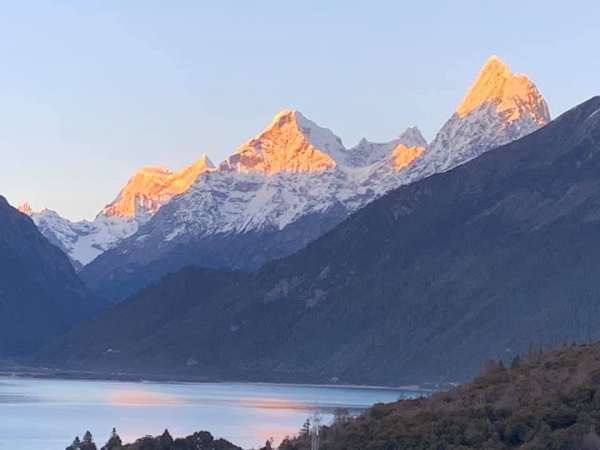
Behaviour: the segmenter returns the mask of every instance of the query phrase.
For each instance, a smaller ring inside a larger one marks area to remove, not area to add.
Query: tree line
[[[167,429],[161,436],[146,436],[141,438],[130,444],[123,444],[122,440],[114,427],[108,441],[99,450],[243,450],[241,448],[223,439],[214,439],[210,433],[205,431],[199,431],[187,437],[174,439]],[[82,438],[76,437],[70,446],[66,447],[66,450],[98,450],[98,447],[90,431],[87,431]]]

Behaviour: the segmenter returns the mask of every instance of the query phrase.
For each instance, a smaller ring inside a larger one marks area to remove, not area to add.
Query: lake
[[[330,423],[334,408],[344,407],[357,414],[377,402],[392,402],[400,397],[415,396],[414,392],[389,389],[343,387],[208,383],[200,384],[136,383],[100,381],[0,379],[0,449],[64,450],[76,435],[82,436],[89,429],[99,447],[105,443],[114,426],[125,443],[146,435],[159,435],[167,428],[175,438],[203,430],[211,432],[216,438],[222,437],[244,448],[257,447],[273,436],[277,444],[287,435],[294,435],[313,411],[318,410],[323,414],[323,423]]]

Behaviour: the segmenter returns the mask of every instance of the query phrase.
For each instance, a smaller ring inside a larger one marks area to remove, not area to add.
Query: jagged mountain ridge
[[[362,138],[357,145],[349,150],[351,165],[355,167],[363,167],[383,161],[392,154],[400,146],[412,148],[413,147],[426,149],[428,145],[417,127],[411,127],[406,130],[397,138],[389,142],[383,143],[370,142],[366,138]]]
[[[109,217],[101,213],[92,221],[83,220],[78,222],[73,222],[61,216],[56,212],[45,208],[40,211],[32,211],[28,204],[20,205],[19,210],[28,214],[45,237],[67,254],[76,270],[79,270],[98,256],[118,243],[137,232],[139,224],[135,218],[123,217]]]
[[[190,166],[180,171],[174,173],[168,168],[157,166],[144,167],[133,176],[115,200],[104,208],[101,213],[107,217],[136,218],[144,222],[144,217],[154,215],[161,206],[165,204],[175,196],[187,191],[194,183],[197,177],[214,169],[214,165],[207,155],[203,156]]]
[[[84,220],[77,222],[73,222],[61,216],[55,211],[45,208],[40,211],[33,211],[29,204],[22,204],[18,209],[32,218],[44,236],[66,253],[77,271],[108,249],[112,248],[124,239],[136,233],[141,225],[148,221],[160,208],[175,196],[189,189],[198,176],[214,169],[214,165],[207,155],[203,155],[200,159],[190,166],[178,172],[172,172],[167,168],[159,166],[144,167],[131,178],[115,200],[106,206],[93,221]]]
[[[73,268],[65,255],[42,235],[30,218],[10,206],[4,197],[0,196],[0,357],[22,356],[36,350],[61,334],[68,331],[102,310],[106,305],[95,299],[83,282],[77,277]]]
[[[426,144],[418,130],[413,130],[405,137],[401,136],[381,154],[383,161],[360,168],[361,156],[345,149],[338,137],[304,118],[299,112],[287,111],[278,115],[266,131],[242,146],[216,170],[199,177],[192,188],[161,208],[151,220],[140,228],[137,234],[127,239],[82,270],[81,275],[99,295],[112,300],[119,300],[165,275],[191,264],[209,267],[228,267],[245,270],[257,267],[270,260],[292,254],[342,221],[352,212],[362,207],[383,192],[367,177],[381,174],[390,177],[411,164],[424,149],[402,145]],[[374,172],[380,165],[385,166],[386,171]]]
[[[102,318],[44,351],[39,360],[66,367],[108,371],[132,370],[169,376],[283,382],[341,382],[396,385],[414,382],[456,381],[472,376],[487,357],[508,358],[527,351],[530,344],[597,337],[600,321],[597,313],[599,293],[596,270],[600,261],[599,217],[600,205],[600,96],[569,111],[540,130],[456,168],[399,188],[362,209],[331,231],[287,259],[267,264],[251,274],[228,273],[220,288],[210,292],[193,288],[212,276],[206,269],[187,268],[124,302]],[[152,325],[157,331],[131,340],[128,327],[111,324],[144,321],[143,317],[123,317],[126,311],[144,311],[147,305],[166,303],[177,292],[177,304],[188,304],[159,325]],[[105,349],[115,345],[118,352],[106,354]]]
[[[322,128],[296,111],[282,111],[263,132],[238,148],[236,152],[216,168],[200,172],[195,182],[171,201],[161,202],[159,206],[170,205],[161,212],[158,208],[151,209],[151,220],[135,220],[134,226],[111,233],[108,245],[93,241],[94,257],[116,246],[81,274],[100,295],[108,295],[100,286],[126,273],[132,273],[160,258],[169,262],[160,262],[166,273],[179,269],[183,263],[243,269],[252,269],[269,260],[289,255],[386,192],[463,163],[500,144],[522,137],[545,123],[549,116],[543,99],[535,87],[526,77],[513,75],[506,66],[493,57],[486,65],[460,107],[429,146],[416,127],[409,128],[396,139],[386,143],[372,143],[364,139],[350,149],[345,148],[340,138],[328,129]],[[303,235],[293,224],[300,219],[308,217],[324,224],[309,224]],[[242,258],[236,258],[227,252],[235,251],[235,246],[224,243],[227,238],[248,249]],[[264,233],[262,242],[250,246],[236,236],[244,233],[256,240],[257,234]],[[197,248],[197,256],[177,260],[190,244]],[[264,251],[266,237],[279,243]],[[213,243],[199,242],[208,238],[214,239]],[[519,115],[511,105],[518,105]],[[134,291],[121,292],[120,297]],[[537,118],[532,125],[530,117]]]
[[[132,177],[116,199],[105,207],[93,221],[72,222],[47,208],[34,212],[28,204],[21,205],[19,209],[30,216],[48,238],[68,254],[76,268],[80,269],[105,251],[114,247],[121,241],[137,233],[138,229],[152,218],[162,206],[168,203],[174,196],[187,192],[199,176],[214,172],[248,176],[251,182],[258,175],[273,176],[280,173],[301,174],[319,173],[338,166],[349,169],[390,162],[392,169],[398,171],[410,164],[415,157],[412,152],[402,152],[403,146],[423,148],[427,143],[415,126],[388,143],[376,144],[365,141],[350,150],[344,148],[340,138],[327,129],[322,128],[295,111],[285,111],[279,113],[265,131],[237,149],[235,153],[216,168],[205,154],[195,163],[187,168],[175,173],[164,167],[152,166],[143,168]],[[375,148],[374,152],[366,153],[366,148]],[[276,142],[271,141],[276,133]]]

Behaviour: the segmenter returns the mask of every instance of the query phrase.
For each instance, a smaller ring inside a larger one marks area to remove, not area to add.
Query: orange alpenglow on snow
[[[512,73],[507,65],[501,62],[497,56],[493,56],[488,60],[474,84],[456,111],[458,117],[463,117],[487,103],[490,102],[496,106],[496,110],[501,113],[507,113],[509,123],[519,120],[523,114],[530,114],[532,119],[541,126],[548,123],[550,119],[548,107],[537,88],[526,75],[516,75]]]
[[[139,206],[151,215],[155,214],[161,206],[170,201],[172,197],[186,192],[194,183],[199,176],[214,169],[214,165],[207,156],[203,155],[199,160],[189,167],[175,173],[164,167],[156,166],[143,168],[134,175],[120,193],[115,201],[106,207],[102,212],[105,216],[132,218],[137,216]]]
[[[29,203],[25,203],[21,205],[16,209],[20,212],[30,216],[33,213],[31,205]]]
[[[341,142],[330,130],[320,128],[297,111],[284,110],[274,117],[272,122],[262,133],[238,148],[230,160],[233,164],[237,163],[237,170],[242,172],[246,169],[250,169],[270,175],[283,172],[296,173],[304,173],[321,172],[336,166],[334,155],[345,151]]]
[[[399,146],[395,148],[392,154],[392,160],[394,171],[398,172],[402,170],[412,164],[418,157],[422,155],[426,148],[420,147],[407,147],[403,145],[399,145]]]

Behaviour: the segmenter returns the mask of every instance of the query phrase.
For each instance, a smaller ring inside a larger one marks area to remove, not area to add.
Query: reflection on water
[[[112,427],[116,427],[124,440],[129,441],[148,434],[156,435],[168,428],[174,436],[184,436],[200,430],[207,430],[217,437],[223,437],[245,448],[257,447],[272,436],[278,443],[286,436],[295,434],[312,411],[318,410],[323,413],[325,422],[330,421],[335,408],[344,407],[357,414],[374,403],[395,401],[403,392],[398,390],[277,385],[227,384],[177,384],[39,380],[3,380],[0,384],[0,450],[42,449],[64,449],[76,435],[81,435],[89,429],[101,445],[106,441]]]
[[[139,390],[132,390],[122,391],[116,390],[108,393],[108,403],[112,405],[127,406],[154,406],[177,405],[181,405],[185,403],[185,399],[176,396],[152,393]]]
[[[241,399],[233,404],[237,406],[270,410],[306,411],[310,409],[305,405],[301,403],[283,400],[274,400],[252,399]]]

